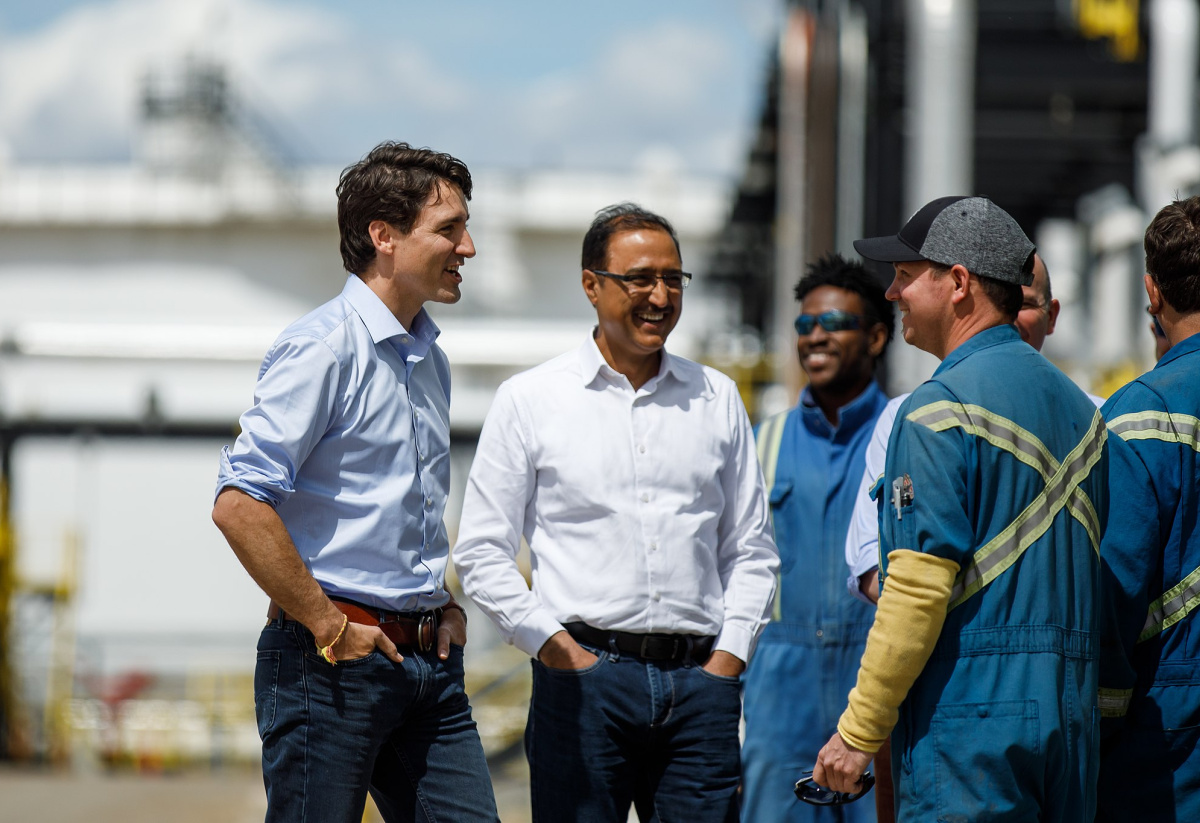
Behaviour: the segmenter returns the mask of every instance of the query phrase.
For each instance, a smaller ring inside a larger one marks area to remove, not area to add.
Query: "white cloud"
[[[138,98],[143,76],[148,69],[169,67],[188,55],[219,60],[227,66],[235,89],[252,102],[292,122],[306,122],[330,110],[343,117],[347,110],[385,109],[406,105],[432,111],[445,110],[447,92],[463,94],[461,83],[447,82],[439,94],[430,94],[423,82],[428,61],[418,46],[399,42],[384,50],[376,40],[368,43],[340,17],[318,8],[269,0],[115,0],[101,4],[77,6],[40,31],[0,41],[0,133],[21,159],[113,159],[128,156],[138,118]]]
[[[730,172],[741,161],[735,149],[750,113],[742,103],[757,98],[757,87],[740,88],[747,79],[734,70],[730,44],[715,30],[676,21],[664,21],[645,28],[629,30],[610,42],[591,64],[546,75],[511,95],[512,122],[522,131],[513,140],[545,155],[547,151],[561,162],[592,166],[623,166],[655,147],[667,146],[685,159],[688,168]]]
[[[530,66],[515,35],[476,38],[472,65],[494,67],[471,74],[441,37],[428,34],[429,24],[391,13],[382,22],[365,13],[277,0],[105,0],[77,5],[40,29],[16,36],[0,34],[0,150],[7,144],[17,160],[118,160],[128,158],[136,138],[141,81],[148,68],[175,65],[188,54],[225,63],[235,92],[266,117],[301,159],[342,162],[361,155],[376,140],[391,137],[454,152],[473,164],[525,167],[553,163],[592,167],[629,167],[652,146],[667,146],[690,169],[733,172],[741,161],[739,146],[754,117],[760,78],[747,76],[744,53],[747,37],[686,16],[652,22],[631,20],[627,28],[576,52],[593,58],[563,58],[561,63]],[[750,11],[777,0],[742,0]],[[505,71],[509,61],[518,61],[519,70]]]

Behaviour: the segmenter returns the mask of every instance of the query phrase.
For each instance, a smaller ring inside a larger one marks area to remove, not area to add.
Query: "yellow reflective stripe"
[[[1109,422],[1109,429],[1125,441],[1153,439],[1168,442],[1173,442],[1188,446],[1196,451],[1200,451],[1200,418],[1182,414],[1154,411],[1147,411],[1122,415]]]
[[[939,401],[924,406],[909,414],[905,419],[937,431],[944,431],[957,426],[1009,453],[1021,462],[1036,470],[1047,484],[1060,464],[1037,436],[1013,422],[978,405],[957,403],[953,401]],[[1101,530],[1099,519],[1092,503],[1080,488],[1072,492],[1068,509],[1071,515],[1081,523],[1088,535],[1094,551],[1099,554]]]
[[[1091,429],[1067,457],[1043,490],[1010,525],[974,554],[972,561],[961,573],[952,594],[949,609],[953,609],[999,576],[1016,562],[1028,548],[1046,532],[1073,492],[1088,475],[1102,455],[1102,447],[1107,435],[1103,419],[1097,411]]]
[[[922,407],[906,416],[909,421],[923,425],[935,431],[941,431],[957,426],[1009,452],[1022,462],[1034,468],[1047,477],[1057,468],[1057,462],[1050,451],[1035,435],[1007,419],[980,406],[949,401],[939,401]]]
[[[769,498],[774,486],[779,455],[788,412],[785,411],[772,416],[761,424],[756,442],[756,449],[763,473],[766,492]],[[782,579],[781,572],[777,572],[774,599],[772,610],[772,619],[777,621],[781,619],[781,601]],[[771,516],[773,522],[773,510]]]
[[[1099,518],[1089,498],[1079,489],[1075,489],[1068,504],[1070,512],[1083,526],[1087,532],[1095,552],[1099,555],[1101,534],[1099,523]]]
[[[1095,552],[1099,550],[1099,519],[1091,502],[1079,487],[1101,456],[1107,433],[1102,416],[1095,412],[1088,432],[1060,464],[1036,436],[1009,420],[976,405],[941,401],[921,407],[906,416],[909,421],[938,432],[957,427],[994,445],[1039,472],[1047,485],[1013,522],[977,551],[956,582],[949,608],[955,608],[1011,567],[1029,547],[1044,534],[1064,506],[1083,525]]]
[[[1146,621],[1137,642],[1143,642],[1159,634],[1177,623],[1189,614],[1200,602],[1200,568],[1197,568],[1159,598],[1150,604]]]
[[[776,472],[783,433],[788,412],[782,412],[769,418],[761,424],[756,443],[756,448],[764,478],[766,491],[769,495],[774,485]]]
[[[1098,689],[1098,703],[1102,717],[1121,717],[1126,714],[1131,701],[1133,689],[1110,689],[1102,687]]]

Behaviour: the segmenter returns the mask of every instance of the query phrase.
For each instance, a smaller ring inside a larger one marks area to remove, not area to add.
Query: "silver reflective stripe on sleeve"
[[[1126,715],[1132,696],[1132,689],[1110,689],[1102,687],[1098,689],[1098,704],[1102,717],[1120,717]]]
[[[1175,443],[1200,452],[1200,419],[1190,415],[1158,411],[1126,413],[1115,418],[1108,425],[1111,432],[1126,441],[1156,440],[1167,443]],[[1200,602],[1200,569],[1199,567],[1149,605],[1145,624],[1138,639],[1139,643],[1151,639],[1185,618]]]

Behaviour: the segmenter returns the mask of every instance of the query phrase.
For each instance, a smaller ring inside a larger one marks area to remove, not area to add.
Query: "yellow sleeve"
[[[838,732],[847,744],[862,751],[876,752],[887,739],[898,719],[898,709],[930,656],[943,627],[954,580],[960,568],[954,561],[906,549],[897,549],[888,554],[888,573],[860,666],[856,685],[850,693],[848,706],[838,722]]]

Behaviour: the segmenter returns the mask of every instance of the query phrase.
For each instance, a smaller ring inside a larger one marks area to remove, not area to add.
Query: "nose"
[[[898,278],[894,277],[893,280],[885,292],[886,299],[893,302],[897,302],[900,294],[900,289],[898,285]]]
[[[658,278],[654,286],[649,295],[651,303],[656,306],[663,307],[669,304],[670,300],[670,292],[662,278]]]
[[[466,258],[473,258],[476,254],[476,250],[472,239],[468,230],[464,229],[462,237],[455,250],[456,253]]]

